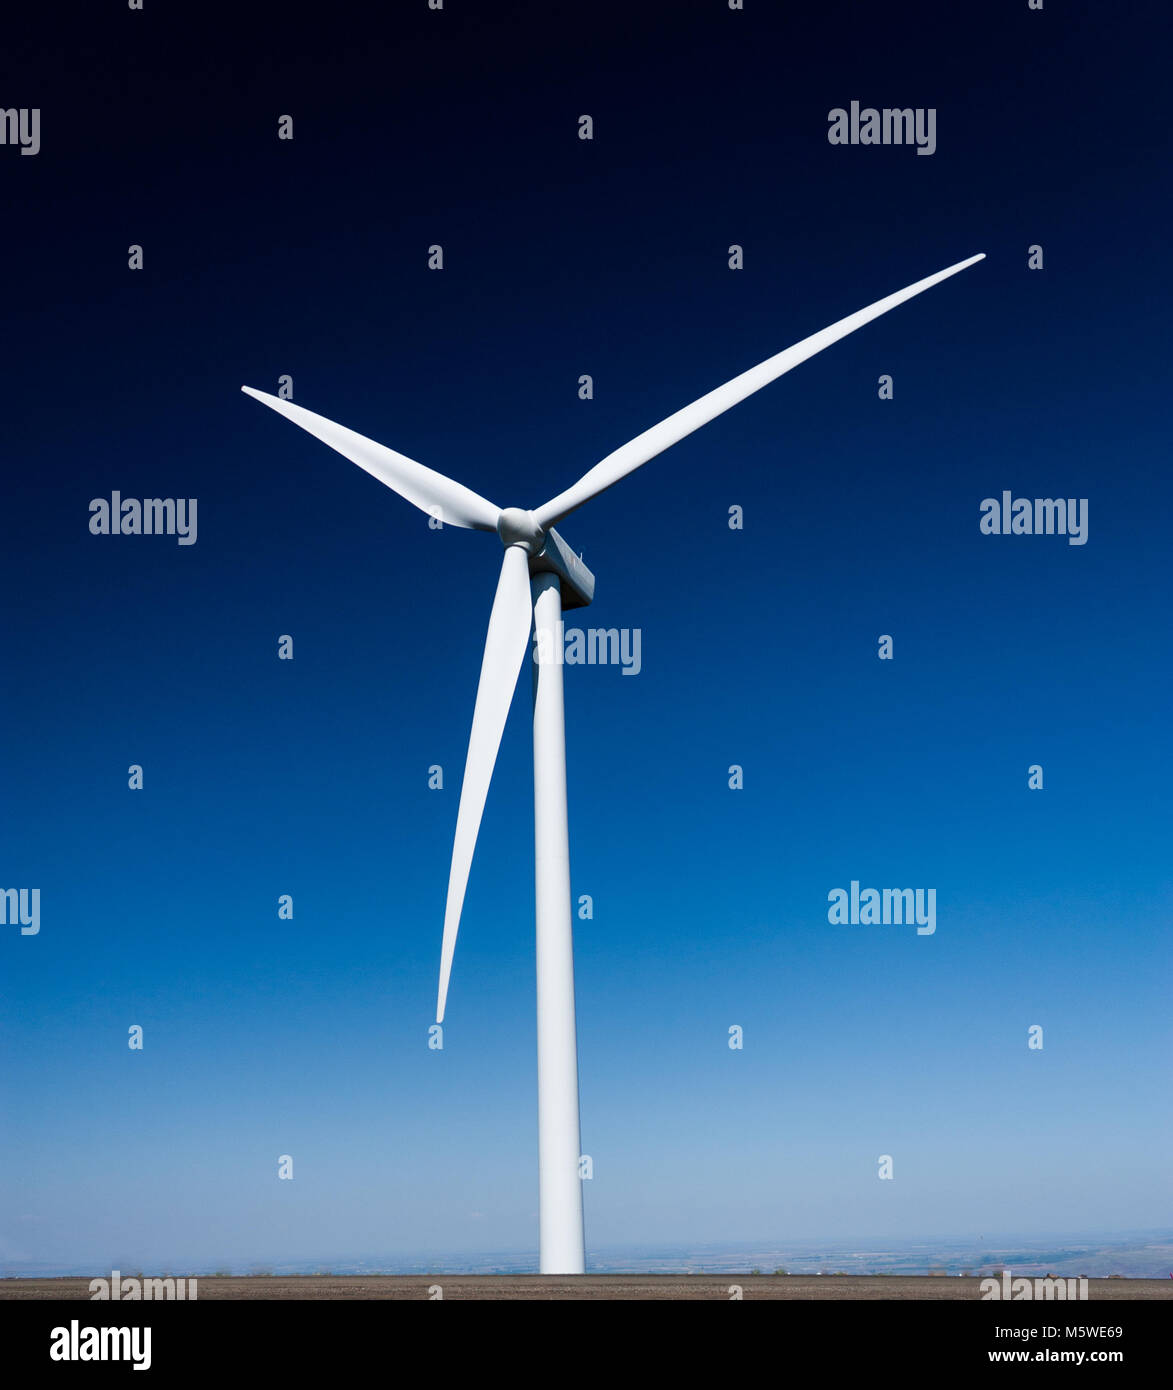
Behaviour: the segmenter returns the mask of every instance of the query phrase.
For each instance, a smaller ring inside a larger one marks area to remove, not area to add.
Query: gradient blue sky
[[[720,382],[858,307],[979,250],[989,259],[833,348],[653,462],[563,525],[598,577],[597,604],[573,623],[643,629],[643,671],[567,670],[572,890],[595,898],[576,945],[588,1247],[1169,1226],[1169,386],[1167,14],[1160,6],[905,5],[726,8],[713,4],[465,7],[213,11],[199,3],[9,19],[0,67],[4,103],[42,107],[42,153],[3,156],[6,646],[2,885],[42,888],[41,934],[3,927],[0,1262],[97,1267],[537,1247],[531,775],[527,682],[520,685],[487,806],[458,945],[443,1053],[429,1052],[448,854],[499,545],[492,536],[444,530],[238,390],[293,375],[295,399],[509,504],[537,505],[622,442]],[[850,103],[937,107],[937,153],[829,146],[827,110]],[[979,501],[1002,493],[1089,498],[1089,543],[979,535]],[[199,542],[90,536],[88,502],[111,493],[199,498]],[[852,881],[937,889],[938,930],[827,925],[827,893]],[[894,635],[896,660],[876,660],[878,634]],[[295,661],[276,660],[279,633],[295,636]]]

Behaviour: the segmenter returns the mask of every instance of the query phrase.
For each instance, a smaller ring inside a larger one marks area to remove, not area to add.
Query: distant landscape
[[[591,1273],[683,1274],[784,1273],[800,1275],[985,1275],[1005,1268],[1017,1274],[1168,1279],[1173,1271],[1173,1230],[1066,1237],[963,1237],[910,1241],[767,1242],[720,1246],[602,1248],[588,1251],[587,1268]],[[467,1254],[418,1253],[411,1256],[323,1256],[276,1263],[185,1265],[180,1260],[148,1266],[114,1258],[101,1265],[53,1265],[11,1261],[0,1262],[0,1278],[88,1277],[118,1268],[124,1273],[281,1276],[310,1275],[530,1274],[537,1270],[537,1251],[491,1252]]]

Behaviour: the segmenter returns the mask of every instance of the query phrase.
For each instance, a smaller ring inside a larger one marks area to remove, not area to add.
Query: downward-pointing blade
[[[516,545],[506,547],[490,618],[473,717],[454,840],[443,933],[436,1021],[443,1022],[454,950],[471,863],[490,782],[519,673],[529,642],[532,618],[528,558],[524,548]]]
[[[471,529],[494,531],[500,509],[465,486],[393,450],[293,403],[245,386],[241,390],[283,415],[343,455],[423,511],[436,516],[445,524]]]
[[[590,469],[578,482],[534,512],[535,519],[543,530],[557,524],[568,514],[692,432],[801,363],[872,320],[984,258],[983,252],[923,279],[835,323],[770,358],[696,400],[622,446]]]

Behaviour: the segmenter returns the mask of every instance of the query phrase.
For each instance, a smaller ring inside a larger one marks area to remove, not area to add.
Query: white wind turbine
[[[533,729],[534,761],[540,1233],[540,1271],[553,1274],[584,1272],[578,1081],[569,867],[562,660],[557,645],[561,611],[591,603],[595,578],[553,528],[566,516],[664,450],[780,376],[863,325],[984,258],[981,253],[908,286],[806,338],[696,400],[605,457],[573,485],[534,511],[499,507],[452,479],[299,406],[245,386],[241,389],[293,421],[444,524],[498,533],[505,549],[488,628],[457,817],[441,948],[437,1020],[443,1020],[455,944],[476,838],[509,708],[533,627],[538,649],[555,655],[536,664]]]

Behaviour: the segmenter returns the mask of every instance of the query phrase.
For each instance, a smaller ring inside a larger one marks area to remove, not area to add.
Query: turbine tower
[[[585,1269],[580,1153],[580,1129],[569,865],[562,654],[558,639],[562,611],[591,604],[595,578],[554,528],[572,512],[696,429],[856,329],[984,258],[980,253],[925,278],[813,334],[694,401],[605,457],[569,488],[535,510],[500,508],[460,483],[302,407],[248,387],[244,391],[294,422],[444,524],[497,533],[505,548],[485,643],[455,831],[441,947],[437,1021],[443,1021],[456,940],[476,839],[504,727],[532,631],[536,640],[533,702],[540,1231],[540,1271],[549,1274],[581,1274]]]

